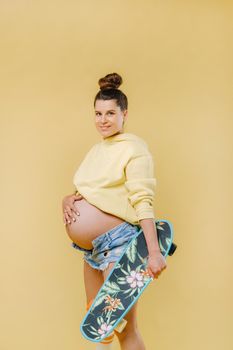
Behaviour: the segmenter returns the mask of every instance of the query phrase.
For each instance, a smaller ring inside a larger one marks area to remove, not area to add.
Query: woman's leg
[[[127,323],[124,329],[121,333],[115,332],[117,336],[121,346],[121,350],[145,350],[145,346],[144,344],[141,336],[138,329],[136,315],[137,305],[137,301],[132,308],[130,310],[124,317],[127,321]],[[103,276],[104,280],[105,280],[112,269],[113,265],[114,267],[115,261],[114,263],[110,263],[108,267],[104,272],[103,270]]]
[[[104,281],[102,273],[102,271],[92,268],[84,259],[84,280],[86,295],[86,301],[88,305],[92,299],[93,300],[102,285]]]

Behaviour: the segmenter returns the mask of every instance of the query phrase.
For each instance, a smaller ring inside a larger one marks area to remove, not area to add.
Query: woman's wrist
[[[161,250],[159,248],[157,249],[158,248],[150,250],[149,250],[148,254],[149,252],[149,257],[156,257],[161,254]]]
[[[139,221],[141,227],[144,233],[145,238],[147,245],[149,256],[157,256],[161,253],[160,249],[157,235],[157,231],[155,223],[155,219],[151,218],[149,219],[143,219]]]

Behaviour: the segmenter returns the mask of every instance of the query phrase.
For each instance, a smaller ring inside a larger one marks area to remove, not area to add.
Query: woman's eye
[[[107,113],[113,115],[116,113],[112,112]],[[97,116],[99,116],[101,114],[97,112],[96,115]]]

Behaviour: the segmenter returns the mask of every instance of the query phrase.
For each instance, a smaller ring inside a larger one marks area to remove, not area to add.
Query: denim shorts
[[[76,243],[72,242],[71,244],[74,248],[84,252],[84,259],[89,265],[95,269],[101,270],[105,270],[110,262],[116,262],[123,253],[132,238],[137,234],[140,229],[140,225],[134,225],[130,223],[125,221],[99,236],[92,241],[93,249],[89,250],[79,247]]]

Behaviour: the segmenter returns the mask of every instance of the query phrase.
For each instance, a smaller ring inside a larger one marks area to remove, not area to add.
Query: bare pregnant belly
[[[118,217],[105,212],[96,207],[88,202],[86,199],[83,198],[74,202],[75,207],[79,210],[80,216],[75,215],[76,221],[66,225],[66,229],[67,233],[73,242],[82,247],[86,249],[92,249],[92,241],[98,236],[102,234],[116,226],[125,221]]]

